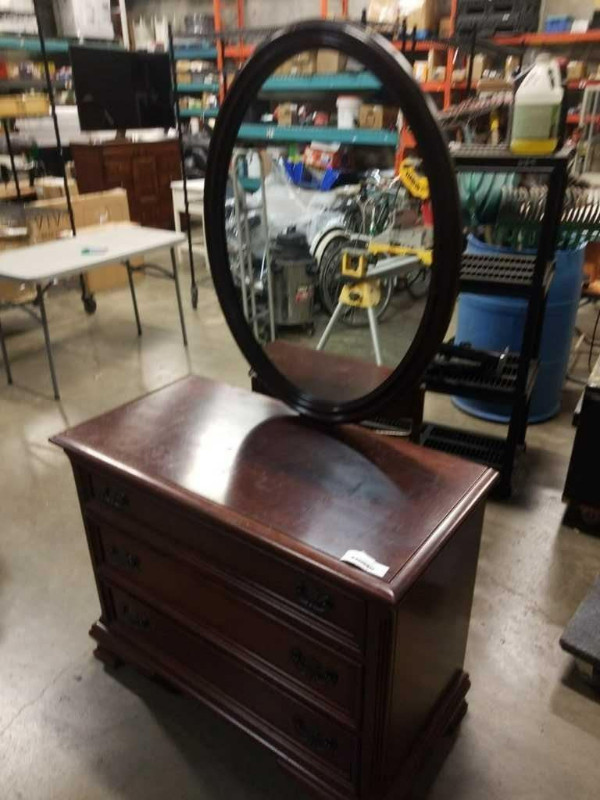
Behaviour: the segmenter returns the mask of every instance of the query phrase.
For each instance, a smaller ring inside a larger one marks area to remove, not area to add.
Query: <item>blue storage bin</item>
[[[585,245],[576,250],[556,251],[556,270],[547,298],[540,352],[540,367],[530,406],[529,422],[541,422],[554,416],[560,411],[562,390],[567,371],[574,327],[581,294]],[[512,351],[520,351],[528,303],[526,299],[463,293],[459,296],[456,342],[470,342],[474,348],[500,351],[507,347]],[[453,401],[456,406],[474,416],[496,422],[509,422],[511,409],[505,405],[454,396]],[[505,248],[490,246],[470,235],[468,242],[467,252],[484,254],[512,252]]]
[[[574,19],[571,15],[553,15],[546,18],[544,28],[545,32],[557,33],[570,32]]]

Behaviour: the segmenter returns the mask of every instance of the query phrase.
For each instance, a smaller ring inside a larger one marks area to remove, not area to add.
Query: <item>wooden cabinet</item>
[[[188,378],[53,438],[71,458],[102,609],[101,619],[91,627],[98,657],[105,661],[125,660],[166,679],[237,724],[276,754],[282,766],[321,798],[380,800],[400,797],[433,744],[462,718],[469,681],[463,669],[485,499],[496,477],[492,470],[350,425],[329,431],[302,420],[276,400],[198,378]],[[340,561],[348,549],[364,550],[389,569],[381,579]]]
[[[177,140],[168,140],[147,143],[111,142],[96,145],[72,144],[71,148],[76,170],[78,187],[81,193],[95,192],[116,188],[123,188],[127,190],[131,219],[143,225],[164,228],[173,228],[173,215],[170,183],[181,178],[180,158]]]

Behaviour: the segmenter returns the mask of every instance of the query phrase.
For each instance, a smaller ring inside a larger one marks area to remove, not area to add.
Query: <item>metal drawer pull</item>
[[[328,669],[313,657],[305,656],[299,648],[292,648],[290,654],[292,662],[298,669],[308,680],[313,681],[320,682],[334,686],[338,683],[339,677],[336,671]]]
[[[117,510],[122,510],[129,506],[129,501],[125,492],[120,490],[112,489],[112,490],[107,486],[102,493],[102,501],[109,506]]]
[[[296,586],[296,594],[298,602],[305,608],[319,615],[324,615],[334,609],[334,603],[332,597],[326,593],[320,592],[305,582],[302,582]]]
[[[137,612],[131,610],[127,604],[122,605],[122,612],[124,620],[133,627],[140,629],[148,629],[150,626],[150,621],[147,617],[143,616]]]
[[[311,727],[300,717],[296,716],[293,719],[294,730],[298,736],[307,746],[316,751],[323,752],[335,752],[338,747],[338,743],[335,738],[325,736],[316,729]]]
[[[109,561],[113,564],[130,571],[135,571],[140,569],[141,563],[139,556],[126,550],[120,550],[116,545],[112,545],[109,552]]]

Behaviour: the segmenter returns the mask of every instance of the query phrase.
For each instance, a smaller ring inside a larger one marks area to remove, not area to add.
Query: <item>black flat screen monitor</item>
[[[82,130],[120,130],[146,128],[169,128],[175,125],[171,87],[171,69],[168,55],[125,51],[94,47],[71,46],[70,53],[80,126]]]

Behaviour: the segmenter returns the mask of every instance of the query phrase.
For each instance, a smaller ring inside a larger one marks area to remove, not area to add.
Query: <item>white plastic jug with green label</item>
[[[510,147],[515,154],[538,155],[550,154],[557,149],[561,107],[564,93],[558,62],[546,53],[540,53],[537,57],[534,65],[517,90],[515,95],[511,130]]]

